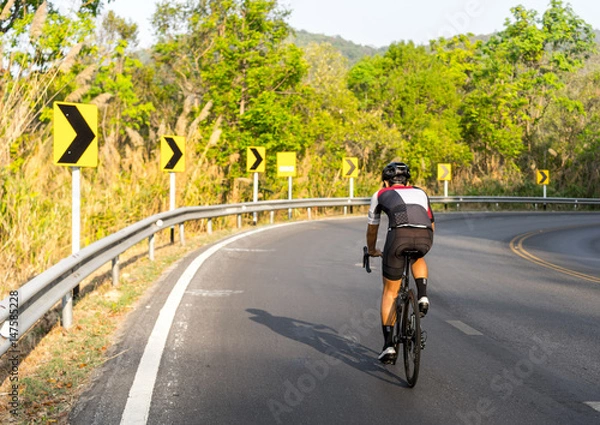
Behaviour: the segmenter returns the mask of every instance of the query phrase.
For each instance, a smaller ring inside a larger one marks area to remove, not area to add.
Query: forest
[[[151,21],[157,40],[150,49],[137,48],[138,26],[104,9],[103,0],[82,1],[72,10],[59,9],[55,2],[43,0],[1,0],[0,7],[0,270],[2,282],[13,288],[70,254],[71,169],[53,164],[53,104],[57,101],[91,104],[98,106],[99,162],[96,168],[82,168],[82,247],[152,214],[168,209],[169,176],[159,166],[161,135],[171,134],[186,137],[186,171],[177,175],[177,206],[189,206],[251,201],[251,177],[246,170],[246,150],[253,145],[267,148],[267,171],[260,175],[261,199],[287,198],[287,180],[276,177],[276,152],[297,152],[299,174],[294,183],[294,198],[348,196],[348,181],[340,174],[343,157],[359,157],[360,174],[355,183],[355,197],[366,197],[379,187],[381,167],[393,159],[409,163],[415,183],[434,195],[443,194],[436,178],[437,163],[451,163],[454,171],[449,194],[540,196],[535,180],[536,169],[550,170],[549,196],[600,197],[600,64],[594,30],[565,1],[551,0],[543,14],[515,5],[502,30],[485,38],[465,34],[420,45],[409,42],[392,43],[387,49],[349,59],[329,42],[294,43],[294,31],[287,22],[289,14],[277,0],[167,0],[159,3]]]

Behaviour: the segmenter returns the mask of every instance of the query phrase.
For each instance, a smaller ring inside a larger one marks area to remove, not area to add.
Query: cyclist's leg
[[[423,316],[428,313],[429,305],[429,300],[427,296],[428,270],[427,264],[424,258],[422,257],[412,263],[412,270],[417,288],[417,298],[420,310]],[[433,240],[433,232],[429,229],[414,229],[412,233],[414,246],[423,256],[430,250]]]
[[[428,268],[425,260],[423,257],[414,261],[412,265],[412,272],[416,283],[417,289],[417,299],[419,300],[423,297],[427,297],[427,290]]]
[[[383,279],[383,290],[381,304],[381,320],[383,326],[394,326],[396,319],[396,307],[395,302],[400,286],[400,280],[393,280],[389,279],[384,276]]]
[[[395,360],[397,354],[393,346],[393,328],[396,321],[396,299],[400,286],[400,281],[403,270],[403,259],[396,258],[395,253],[395,248],[397,241],[395,232],[388,232],[383,253],[382,269],[383,285],[381,304],[381,320],[384,339],[384,346],[379,358],[382,362],[387,363]]]
[[[397,320],[396,307],[396,299],[400,285],[400,281],[389,279],[384,276],[383,279],[383,289],[381,303],[381,320],[384,339],[384,344],[381,353],[378,358],[382,362],[388,364],[395,362],[397,355],[393,339],[394,326]]]
[[[415,275],[415,279],[420,278],[428,278],[428,268],[424,257],[415,260],[412,265],[412,271],[414,277]]]

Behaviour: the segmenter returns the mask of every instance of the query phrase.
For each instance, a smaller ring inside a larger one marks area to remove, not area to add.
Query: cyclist
[[[407,184],[411,176],[409,168],[404,162],[390,162],[382,171],[383,188],[373,195],[368,214],[368,222],[366,238],[369,256],[382,256],[383,290],[381,304],[381,323],[385,342],[381,353],[378,358],[382,363],[389,363],[395,359],[397,354],[393,346],[392,332],[396,319],[395,299],[399,290],[404,263],[402,251],[407,249],[419,251],[420,256],[412,265],[412,272],[416,282],[418,303],[421,317],[425,315],[430,307],[427,292],[428,267],[423,256],[430,250],[433,240],[434,218],[427,194],[421,189]],[[388,216],[389,226],[383,252],[376,248],[377,236],[380,222],[381,210]]]

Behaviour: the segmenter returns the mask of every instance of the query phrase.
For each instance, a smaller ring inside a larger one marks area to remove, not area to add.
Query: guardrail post
[[[114,287],[119,286],[119,277],[120,273],[119,260],[119,256],[118,256],[112,259],[112,286]]]
[[[311,212],[311,208],[309,208],[311,207],[307,208],[308,220],[311,220],[312,219]]]
[[[209,235],[212,234],[213,230],[212,229],[212,220],[210,217],[207,221],[207,232]]]
[[[155,236],[154,234],[149,237],[149,257],[150,261],[154,261],[155,259],[154,252],[155,240]]]
[[[344,206],[343,212],[344,210],[343,215],[347,215],[347,211],[348,207],[346,206]]]
[[[184,229],[184,225],[182,222],[179,227],[180,227],[180,244],[183,246],[185,246],[185,240]]]
[[[238,214],[237,217],[237,227],[238,229],[242,227],[242,219],[241,214]]]
[[[270,211],[270,224],[273,224],[274,222],[274,213],[275,215],[274,211]]]
[[[63,328],[68,329],[72,326],[73,320],[73,298],[72,291],[68,291],[66,295],[62,299],[61,322]]]
[[[288,199],[291,201],[293,198],[293,179],[290,175],[288,178]],[[288,211],[288,218],[289,220],[292,219],[292,208],[289,208]]]

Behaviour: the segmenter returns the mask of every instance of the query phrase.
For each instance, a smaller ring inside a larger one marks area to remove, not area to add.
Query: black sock
[[[382,328],[385,342],[385,346],[390,346],[392,345],[393,327],[394,326],[390,326],[382,325]]]
[[[427,278],[417,278],[415,280],[417,288],[417,298],[419,299],[422,297],[427,296]]]

